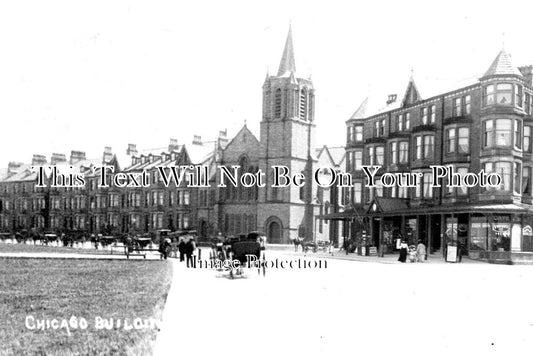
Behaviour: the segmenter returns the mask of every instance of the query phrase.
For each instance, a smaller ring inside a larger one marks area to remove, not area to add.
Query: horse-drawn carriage
[[[230,277],[231,279],[235,278],[235,275],[243,275],[243,267],[257,267],[259,275],[263,270],[263,277],[266,273],[265,258],[265,236],[258,232],[252,232],[245,236],[243,234],[242,236],[229,238],[224,241],[221,248],[219,243],[212,255],[219,259],[229,260],[231,266],[229,269]],[[233,262],[238,261],[238,268],[233,268]]]

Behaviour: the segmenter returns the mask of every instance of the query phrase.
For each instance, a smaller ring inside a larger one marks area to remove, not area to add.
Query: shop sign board
[[[457,262],[457,246],[448,245],[447,248],[446,261],[449,262]]]

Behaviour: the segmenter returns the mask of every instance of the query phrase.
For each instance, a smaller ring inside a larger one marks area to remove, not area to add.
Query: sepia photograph
[[[0,306],[0,355],[476,355],[530,355],[533,348],[533,50],[530,27],[533,5],[530,1],[326,1],[103,1],[26,1],[0,3]]]

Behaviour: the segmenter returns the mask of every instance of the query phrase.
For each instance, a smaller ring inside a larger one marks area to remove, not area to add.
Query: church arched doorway
[[[208,226],[206,221],[205,220],[201,220],[200,223],[199,236],[203,238],[206,238],[208,234]]]
[[[267,238],[267,242],[270,243],[274,244],[278,244],[282,242],[282,227],[281,223],[278,218],[273,217],[268,219],[266,226]]]

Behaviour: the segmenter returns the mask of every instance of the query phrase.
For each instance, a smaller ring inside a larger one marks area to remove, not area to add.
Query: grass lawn
[[[92,254],[111,254],[111,251],[101,248],[101,247],[97,250],[93,248],[89,249],[84,248],[80,248],[48,246],[28,244],[18,244],[0,243],[0,252],[8,252],[13,253],[26,252],[37,253],[41,252],[60,253],[69,253]],[[114,254],[124,254],[122,247],[115,247],[113,253]]]
[[[80,260],[4,259],[0,258],[0,355],[20,355],[24,354],[55,355],[151,355],[158,329],[149,327],[125,330],[124,321],[128,318],[129,325],[133,325],[135,318],[160,320],[172,278],[172,266],[170,261]],[[86,329],[70,328],[70,336],[65,328],[29,329],[26,324],[27,317],[33,317],[34,321],[29,326],[34,328],[39,320],[68,320],[73,316],[86,319],[88,325]],[[108,319],[113,318],[115,322],[114,328],[110,330],[96,328],[96,317]],[[121,326],[116,328],[116,319],[121,319]]]

